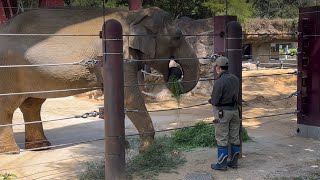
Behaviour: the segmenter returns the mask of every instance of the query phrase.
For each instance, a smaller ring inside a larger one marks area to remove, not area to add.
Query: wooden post
[[[104,98],[104,103],[105,135],[105,179],[110,180],[120,180],[125,179],[125,134],[124,121],[125,117],[124,112],[124,86],[123,63],[123,37],[122,35],[123,31],[120,22],[113,19],[104,22],[102,33],[103,43],[103,60]]]
[[[299,26],[298,28],[300,33],[298,42],[299,42],[298,52],[300,52],[298,56],[298,92],[297,105],[299,113],[297,120],[298,125],[297,130],[297,134],[300,136],[313,138],[320,139],[320,84],[319,86],[320,78],[320,23],[319,19],[320,13],[320,5],[315,7],[311,7],[305,8],[300,9],[299,18]]]
[[[232,21],[237,21],[237,17],[235,16],[215,16],[214,19],[214,33],[216,34],[220,34],[220,36],[217,35],[213,37],[214,46],[213,53],[221,55],[226,56],[225,51],[227,42],[225,41],[226,31],[227,26],[226,28],[227,23],[231,22]],[[218,76],[216,72],[214,67],[214,78],[216,79]]]
[[[240,119],[242,119],[242,29],[241,25],[237,22],[236,21],[232,21],[227,24],[226,37],[226,56],[229,60],[229,70],[230,72],[238,77],[240,81],[238,104],[239,106],[239,113]],[[241,120],[240,132],[239,131],[240,137],[240,156],[238,157],[241,157],[242,151],[242,138],[241,134],[242,128],[242,122]]]

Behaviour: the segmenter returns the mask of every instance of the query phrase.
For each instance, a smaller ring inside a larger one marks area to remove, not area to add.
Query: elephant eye
[[[180,40],[183,34],[182,34],[181,30],[177,30],[176,32],[176,36],[174,36],[174,40]]]
[[[177,41],[179,41],[181,38],[180,34],[179,36],[175,36],[173,39]]]

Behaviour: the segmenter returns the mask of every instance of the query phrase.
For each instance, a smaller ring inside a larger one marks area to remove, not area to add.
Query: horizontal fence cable
[[[56,162],[60,162],[70,160],[74,158],[88,157],[93,156],[100,156],[98,155],[106,153],[103,151],[104,152],[99,151],[101,152],[96,152],[92,154],[81,155],[77,155],[66,158],[50,161],[43,162],[31,164],[29,164],[17,167],[13,167],[2,169],[0,169],[0,171],[5,171],[19,169],[24,169],[22,168],[37,166],[45,164],[49,164],[49,163],[51,164]],[[57,169],[66,168],[64,167],[54,167]],[[22,178],[24,177],[20,177],[18,178]]]
[[[174,84],[178,82],[160,82],[158,83],[144,83],[140,84],[128,85],[124,85],[124,87],[132,87],[141,86],[156,85],[161,85],[170,84]],[[179,83],[183,83],[196,82],[201,81],[199,82],[205,81],[218,80],[215,78],[207,78],[205,79],[193,80],[179,81]]]
[[[75,145],[82,144],[99,141],[105,140],[105,138],[96,138],[96,139],[81,141],[71,143],[67,143],[55,145],[43,147],[38,148],[34,148],[26,150],[23,150],[23,149],[19,152],[24,152],[36,150],[44,150],[50,148],[55,148],[60,147],[71,146]],[[154,133],[158,133],[162,132],[173,131],[181,129],[192,128],[196,126],[194,125],[190,126],[187,126],[178,128],[174,128],[159,130],[152,131],[150,132],[138,133],[125,135],[125,137],[129,137],[142,135]],[[293,114],[297,114],[298,112],[299,111],[296,111],[292,112],[283,113],[268,115],[252,117],[244,118],[241,120],[257,119],[271,117],[287,115]],[[3,153],[0,153],[0,155],[2,154],[15,153],[13,152],[7,152]],[[214,124],[213,122],[211,123],[207,123],[213,125]],[[116,136],[119,137],[121,136]]]
[[[153,35],[149,34],[124,34],[123,37],[160,37],[158,36],[162,37],[162,36],[166,37],[170,36],[168,37],[194,37],[192,36],[197,37],[202,37],[219,36],[223,36],[223,34],[221,33],[212,33],[208,34],[183,34],[179,35],[175,34],[162,34],[156,35],[158,34]]]
[[[281,118],[280,119],[276,119],[264,122],[262,122],[258,125],[262,125],[271,123],[283,120],[285,119]],[[285,114],[287,115],[282,115],[280,116],[284,116],[288,115],[287,118],[295,117],[295,115],[293,114]]]
[[[83,118],[83,119],[91,117],[96,117],[102,114],[101,112],[93,111],[92,112],[81,114],[83,115],[77,115],[69,117],[63,118],[54,119],[50,120],[46,120],[36,121],[20,123],[9,124],[5,124],[1,125],[0,126],[1,127],[18,126],[32,124],[40,123],[51,122],[62,121],[66,120],[75,119]]]
[[[45,150],[51,148],[55,148],[69,146],[77,145],[82,144],[93,142],[104,140],[106,138],[98,138],[94,139],[81,141],[76,142],[68,143],[61,144],[48,146],[36,148],[26,149],[28,150],[21,149],[20,152],[36,151],[41,150]],[[12,152],[8,152],[0,153],[0,155],[8,154],[13,153],[17,153],[14,151],[10,151]]]
[[[302,32],[295,31],[294,32],[282,33],[244,33],[243,36],[254,36],[252,35],[261,36],[272,36],[287,35],[300,35],[301,33]]]
[[[79,136],[74,136],[72,137],[67,137],[55,138],[47,140],[30,141],[28,142],[18,142],[15,144],[20,145],[24,145],[36,143],[48,142],[48,141],[52,142],[60,140],[69,140],[77,138],[79,139]],[[103,132],[97,132],[93,133],[81,133],[82,137],[84,137],[92,135],[102,135],[105,133]],[[4,147],[9,145],[13,145],[11,144],[1,144],[0,147]]]
[[[93,60],[82,60],[77,62],[65,63],[48,64],[34,64],[18,65],[0,65],[0,68],[11,68],[28,67],[34,67],[51,66],[56,66],[73,65],[85,65],[92,66],[97,64],[101,61],[99,60],[91,59]]]
[[[253,117],[246,117],[241,119],[243,120],[247,120],[256,119],[265,118],[278,116],[289,115],[296,114],[300,112],[297,110],[296,111],[283,113],[275,114],[261,116]]]
[[[151,132],[138,133],[126,135],[124,136],[129,137],[143,135],[147,134],[163,132],[179,130],[181,129],[192,128],[196,126],[197,125],[191,125],[193,126],[188,126],[177,128],[172,128],[160,130],[156,130]],[[242,118],[242,120],[258,119],[270,117],[280,116],[293,114],[297,114],[298,112],[299,111],[294,111],[292,112],[283,113],[268,115],[262,116],[250,117],[246,118]],[[208,123],[206,124],[210,124],[212,125],[216,123],[210,122],[212,123]]]
[[[198,59],[210,60],[214,60],[214,58],[208,57],[197,57],[193,58],[173,58],[175,59],[166,58],[150,59],[140,59],[142,60],[138,59],[124,59],[124,62],[141,62],[145,61],[143,62],[156,61],[163,61],[178,60],[193,60],[197,59],[200,60]]]
[[[177,110],[188,109],[196,107],[205,106],[203,105],[207,105],[210,103],[206,102],[204,103],[202,103],[194,105],[182,107],[176,108],[165,109],[159,110],[146,111],[136,110],[125,109],[125,112],[159,112],[170,111]]]
[[[294,72],[283,73],[267,74],[256,75],[242,76],[242,78],[246,78],[261,77],[275,76],[290,75],[298,75],[298,71],[292,71]],[[214,80],[216,79],[211,79],[214,75],[211,76],[201,77],[200,80],[202,79],[206,80],[207,79]]]
[[[300,52],[294,52],[296,53],[292,52],[291,53],[287,53],[273,54],[262,54],[256,55],[256,57],[263,56],[268,56],[266,57],[273,56],[285,56],[285,55],[289,56],[293,56],[301,54]],[[243,55],[243,57],[254,57],[254,55]]]
[[[193,108],[207,105],[212,105],[208,102],[205,102],[203,103],[187,106],[175,108],[164,109],[156,110],[144,111],[146,110],[139,110],[125,109],[125,112],[135,112],[139,113],[139,112],[143,113],[148,112],[162,112],[169,111],[180,110]],[[274,100],[268,100],[271,101],[279,101],[289,99],[295,96],[298,96],[299,92],[300,91],[296,91],[285,97],[276,99]],[[242,102],[247,102],[245,101],[244,101]]]
[[[47,37],[51,36],[60,37],[100,37],[100,35],[98,34],[49,34],[43,33],[35,34],[37,33],[23,34],[21,33],[17,34],[1,33],[0,32],[0,36],[43,36]]]
[[[269,74],[259,75],[243,76],[243,78],[247,78],[262,77],[274,76],[291,75],[296,75],[299,73],[296,71],[293,72],[285,73]],[[124,87],[131,87],[140,86],[157,85],[174,84],[178,82],[157,82],[159,83],[144,83],[132,85],[124,85]],[[217,78],[213,78],[213,76],[209,77],[200,78],[199,80],[185,80],[179,81],[179,83],[184,83],[195,82],[212,81],[217,80]]]
[[[56,37],[100,37],[100,34],[57,34],[39,33],[30,33],[26,34],[22,33],[0,33],[0,36],[38,36],[43,37],[43,36],[47,37],[51,36]],[[126,37],[166,37],[208,37],[217,36],[221,36],[221,34],[213,33],[211,34],[184,34],[180,35],[174,34],[164,34],[158,35],[142,34],[138,35],[134,34],[124,34],[121,36]]]
[[[6,96],[23,95],[37,94],[48,93],[52,93],[63,92],[76,91],[89,90],[87,91],[102,89],[102,87],[93,87],[91,88],[80,88],[70,89],[54,90],[38,91],[23,92],[11,93],[4,93],[0,94],[0,96]]]
[[[298,91],[296,91],[287,96],[282,98],[272,99],[266,99],[266,101],[273,102],[285,100],[289,99],[293,97],[297,97],[298,96],[300,92]],[[248,101],[242,101],[245,102],[250,102],[250,100]]]
[[[267,74],[255,75],[243,76],[243,78],[247,78],[262,77],[266,77],[275,76],[290,75],[298,75],[298,72],[296,71],[293,72],[283,73]]]
[[[280,63],[282,62],[277,62],[263,63],[258,62],[257,65],[296,65],[298,64],[288,63],[282,63],[284,62]],[[285,61],[284,59],[283,61]]]

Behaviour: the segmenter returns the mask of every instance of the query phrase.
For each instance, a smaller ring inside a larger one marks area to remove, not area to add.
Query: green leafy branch
[[[0,174],[0,180],[11,180],[15,178],[16,178],[18,177],[14,174],[8,173],[3,173],[5,174]]]

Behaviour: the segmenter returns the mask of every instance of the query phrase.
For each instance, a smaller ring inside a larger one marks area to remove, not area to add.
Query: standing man
[[[211,164],[211,168],[217,170],[227,170],[227,166],[234,168],[238,168],[238,160],[240,148],[240,139],[239,135],[240,129],[240,121],[238,105],[237,104],[239,91],[240,87],[240,83],[238,77],[228,72],[228,68],[229,64],[227,57],[217,57],[215,64],[215,69],[218,74],[218,78],[215,82],[213,88],[212,94],[209,103],[213,105],[213,109],[215,128],[215,136],[218,146],[218,162],[215,164]],[[231,144],[231,161],[227,162],[228,156],[228,145],[229,141]]]

